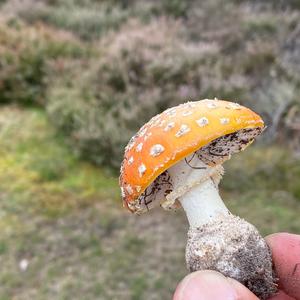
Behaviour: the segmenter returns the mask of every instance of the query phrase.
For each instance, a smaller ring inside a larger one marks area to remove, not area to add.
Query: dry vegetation
[[[184,262],[184,248],[187,223],[182,213],[169,213],[156,210],[143,217],[135,217],[122,210],[116,176],[124,145],[132,134],[150,117],[168,107],[189,100],[210,97],[238,100],[262,114],[269,128],[257,145],[236,156],[225,165],[227,173],[222,184],[222,192],[231,210],[257,225],[263,234],[279,231],[300,232],[300,190],[299,186],[300,172],[299,154],[300,150],[300,79],[299,75],[300,39],[300,0],[273,1],[219,0],[205,1],[153,0],[149,1],[121,0],[107,1],[85,0],[9,0],[0,2],[0,149],[0,299],[164,299],[170,299],[177,283],[186,273]],[[24,260],[29,265],[24,270]]]
[[[236,100],[250,106],[263,116],[269,128],[266,134],[270,140],[275,140],[282,131],[286,137],[291,135],[284,119],[300,102],[298,98],[300,82],[298,66],[299,48],[299,23],[300,13],[296,1],[275,2],[225,1],[218,0],[208,1],[112,1],[75,0],[53,1],[12,0],[4,2],[2,10],[6,17],[2,22],[3,50],[5,54],[3,58],[2,102],[42,103],[56,127],[68,137],[74,148],[85,158],[99,165],[105,164],[118,170],[124,146],[132,134],[153,115],[170,106],[192,99],[215,97]],[[14,36],[18,36],[22,46],[13,51],[13,60],[8,53],[12,53],[10,45],[14,43]]]

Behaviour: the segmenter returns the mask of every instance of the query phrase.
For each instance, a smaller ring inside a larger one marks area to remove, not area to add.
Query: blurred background
[[[221,184],[221,192],[230,210],[256,225],[264,235],[278,231],[300,233],[300,0],[294,0],[212,0],[208,1],[154,0],[0,0],[0,278],[0,299],[148,299],[170,299],[178,281],[187,273],[184,258],[187,222],[182,212],[165,212],[159,209],[139,217],[131,215],[122,208],[117,178],[124,147],[131,136],[151,117],[167,108],[187,101],[214,97],[235,101],[248,106],[262,115],[268,126],[262,137],[244,152],[234,156],[225,166],[226,174]]]

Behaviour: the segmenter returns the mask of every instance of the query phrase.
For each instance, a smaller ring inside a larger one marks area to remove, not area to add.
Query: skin
[[[192,273],[184,278],[177,287],[174,295],[173,300],[260,300],[256,296],[240,283],[232,279],[228,278],[217,272],[207,270]],[[300,300],[300,235],[297,235],[285,233],[277,233],[266,237],[267,244],[271,247],[273,255],[273,260],[276,272],[279,279],[279,293],[268,300]]]

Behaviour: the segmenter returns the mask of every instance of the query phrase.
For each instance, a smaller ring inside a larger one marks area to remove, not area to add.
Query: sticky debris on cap
[[[136,135],[132,138],[125,149],[124,159],[122,163],[120,175],[120,184],[124,206],[131,210],[132,205],[151,183],[161,174],[170,167],[182,159],[191,154],[212,141],[225,135],[233,133],[243,129],[264,127],[264,123],[260,116],[255,113],[251,110],[236,103],[220,100],[205,100],[189,102],[169,109],[154,117],[140,129]]]

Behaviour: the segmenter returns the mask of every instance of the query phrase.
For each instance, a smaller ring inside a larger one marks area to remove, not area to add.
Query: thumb
[[[224,276],[220,273],[213,271],[208,270],[206,271],[200,271],[192,273],[185,277],[178,286],[176,290],[174,295],[173,300],[236,300],[240,299],[247,300],[259,300],[256,296],[240,283],[232,279],[228,278]]]

